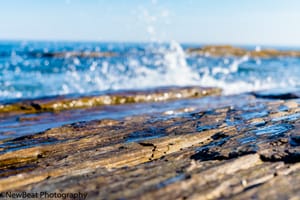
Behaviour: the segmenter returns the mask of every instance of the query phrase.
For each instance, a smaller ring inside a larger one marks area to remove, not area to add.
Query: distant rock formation
[[[272,49],[262,49],[250,50],[238,47],[236,47],[228,45],[207,45],[209,46],[205,46],[197,48],[191,48],[187,49],[187,53],[192,54],[206,55],[219,57],[224,56],[235,56],[239,57],[244,56],[254,57],[261,58],[282,57],[300,57],[300,51],[287,51]]]
[[[33,56],[39,57],[43,57],[66,58],[73,57],[90,58],[109,57],[111,57],[117,56],[117,54],[113,52],[90,52],[86,51],[82,52],[72,51],[66,51],[64,52],[45,52],[39,53],[41,52],[36,53],[32,53]]]

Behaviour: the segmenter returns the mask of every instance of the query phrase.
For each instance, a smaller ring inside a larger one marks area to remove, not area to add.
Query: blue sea
[[[154,88],[160,86],[213,86],[222,88],[224,95],[269,89],[287,89],[300,87],[300,58],[285,57],[262,59],[245,57],[224,57],[218,58],[209,56],[189,55],[185,53],[188,47],[200,47],[202,44],[180,44],[174,41],[167,43],[124,43],[108,42],[104,43],[94,42],[45,42],[23,41],[0,41],[0,101],[5,102],[22,99],[37,98],[60,95],[85,95],[113,90]],[[40,56],[46,53],[61,52],[65,51],[88,52],[114,52],[117,56],[96,58],[82,57],[54,57]],[[245,46],[249,49],[255,49],[257,46]],[[277,49],[293,49],[286,47],[277,47]]]

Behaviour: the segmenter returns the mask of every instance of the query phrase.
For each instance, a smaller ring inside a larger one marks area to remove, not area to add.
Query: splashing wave
[[[30,98],[57,95],[74,94],[88,94],[94,92],[109,90],[148,88],[162,86],[182,86],[189,85],[214,86],[223,88],[225,94],[232,94],[256,90],[292,87],[299,87],[300,83],[299,77],[300,73],[300,59],[294,58],[256,59],[246,57],[238,58],[229,57],[223,58],[217,58],[205,56],[186,55],[183,47],[173,40],[168,44],[131,44],[109,43],[16,43],[0,44],[0,100],[7,100],[15,98]],[[61,58],[37,56],[32,56],[32,53],[41,52],[84,51],[111,51],[117,53],[116,57],[89,58],[71,57]]]

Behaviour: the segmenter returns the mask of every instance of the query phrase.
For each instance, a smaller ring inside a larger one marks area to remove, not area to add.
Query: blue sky
[[[0,39],[63,40],[129,41],[164,41],[175,40],[181,42],[236,44],[269,45],[285,45],[300,46],[300,0],[294,0],[143,0],[42,0],[10,0],[0,2]]]

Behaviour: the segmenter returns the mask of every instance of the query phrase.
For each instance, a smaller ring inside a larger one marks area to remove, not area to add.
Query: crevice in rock
[[[139,142],[138,144],[139,144],[146,147],[153,147],[151,156],[150,156],[149,160],[152,160],[154,158],[154,154],[157,147],[157,146],[152,143]]]

